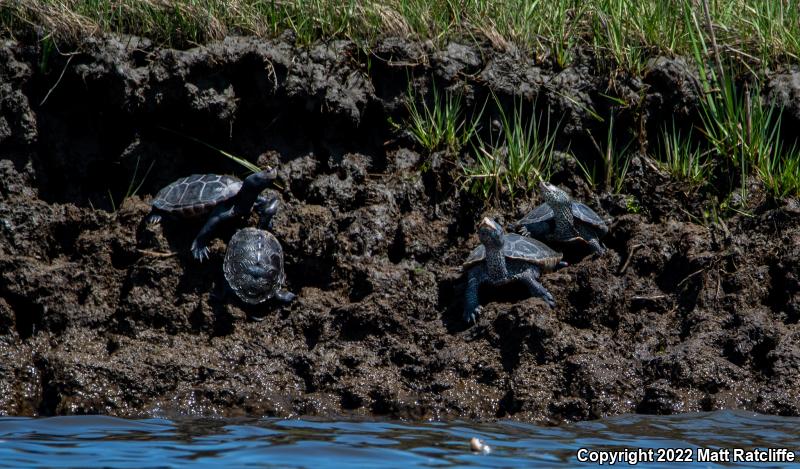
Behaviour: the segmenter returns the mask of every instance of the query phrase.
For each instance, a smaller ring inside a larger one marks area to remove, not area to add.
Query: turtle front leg
[[[527,286],[531,296],[539,297],[543,299],[551,308],[555,306],[555,301],[552,295],[537,279],[538,272],[531,270],[526,270],[515,277]]]
[[[259,228],[270,231],[272,230],[272,226],[273,218],[277,213],[279,206],[279,201],[278,197],[267,198],[263,196],[259,196],[255,204],[255,209],[260,217]]]
[[[478,291],[481,281],[484,276],[484,270],[476,267],[468,271],[468,277],[467,286],[465,292],[465,300],[463,318],[466,323],[475,323],[477,316],[480,312],[481,308],[479,302]]]
[[[286,290],[280,290],[275,293],[274,298],[283,303],[288,304],[296,298],[295,294]]]
[[[192,243],[191,250],[194,258],[201,262],[209,257],[209,250],[207,245],[211,234],[217,225],[222,222],[235,216],[235,212],[232,207],[220,206],[213,212],[205,224]]]
[[[158,212],[152,211],[151,211],[145,219],[145,223],[150,226],[158,224],[162,221],[162,216]]]

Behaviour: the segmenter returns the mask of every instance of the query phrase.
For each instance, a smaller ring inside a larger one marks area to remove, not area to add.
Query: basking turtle
[[[248,227],[240,230],[235,233],[228,244],[223,264],[224,276],[231,290],[243,301],[249,304],[259,304],[273,297],[284,303],[292,301],[296,296],[292,293],[281,289],[285,280],[283,253],[281,245],[274,235],[264,229],[274,213],[270,213],[272,206],[264,205],[258,208],[261,215],[261,224],[259,228]]]
[[[464,319],[468,322],[474,322],[480,310],[478,295],[479,286],[487,282],[494,286],[516,281],[524,282],[532,296],[542,297],[551,308],[555,303],[553,297],[537,280],[541,273],[551,271],[560,266],[561,254],[553,250],[539,241],[512,233],[506,234],[501,226],[493,220],[485,217],[479,226],[479,238],[482,244],[473,250],[464,265],[468,276],[465,300]]]
[[[221,222],[228,219],[242,216],[250,212],[255,204],[271,208],[273,215],[277,205],[277,199],[271,200],[259,195],[277,175],[276,169],[269,168],[253,174],[242,181],[232,176],[211,174],[196,174],[176,180],[159,191],[152,203],[152,211],[146,220],[148,224],[159,223],[164,215],[180,218],[195,218],[211,213],[205,224],[192,243],[191,249],[194,257],[201,261],[208,256],[207,243],[214,228]]]
[[[584,204],[573,200],[562,189],[543,181],[539,184],[545,202],[535,208],[523,218],[509,227],[513,230],[517,230],[522,234],[546,241],[565,243],[571,243],[575,242],[587,245],[594,253],[601,254],[605,251],[605,247],[598,240],[609,232],[605,222],[590,208]]]

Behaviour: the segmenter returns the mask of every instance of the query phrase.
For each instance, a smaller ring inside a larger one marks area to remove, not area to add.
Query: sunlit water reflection
[[[441,422],[333,421],[262,419],[160,419],[130,420],[99,416],[84,416],[31,419],[10,417],[0,418],[0,463],[5,467],[34,466],[61,467],[151,467],[198,466],[351,467],[472,466],[506,467],[557,466],[579,466],[578,451],[582,447],[590,451],[660,448],[684,448],[696,460],[699,448],[783,448],[800,451],[800,418],[778,417],[726,411],[722,412],[661,417],[635,415],[554,427],[508,422],[487,423]],[[493,450],[488,454],[470,452],[469,441],[473,436],[484,440]],[[646,461],[635,467],[665,467],[670,464]],[[790,463],[747,464],[758,467],[788,467]],[[717,467],[713,463],[702,467]]]

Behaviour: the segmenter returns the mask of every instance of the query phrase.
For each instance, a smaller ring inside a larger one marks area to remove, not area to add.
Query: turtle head
[[[236,197],[236,210],[238,214],[249,213],[261,192],[268,187],[271,182],[277,177],[277,170],[273,168],[267,168],[267,169],[254,173],[247,177],[242,183],[242,185]]]
[[[267,266],[258,265],[254,265],[247,268],[247,272],[251,277],[257,281],[263,282],[269,285],[273,285],[277,279],[279,275],[278,269],[271,265]]]
[[[275,267],[266,265],[248,265],[242,273],[241,278],[237,280],[238,284],[236,290],[237,294],[246,302],[250,304],[255,304],[260,303],[269,297],[279,282],[280,273]]]
[[[267,187],[271,181],[277,178],[277,169],[269,167],[267,169],[254,173],[245,179],[244,184],[252,187],[259,192]]]
[[[482,244],[488,248],[501,248],[503,244],[504,229],[498,223],[485,216],[479,225],[478,230],[479,238]]]
[[[556,186],[545,181],[541,181],[539,185],[541,192],[546,203],[552,207],[564,206],[570,202],[570,197],[565,191]]]

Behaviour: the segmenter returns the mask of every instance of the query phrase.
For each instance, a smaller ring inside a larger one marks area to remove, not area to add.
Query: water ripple
[[[547,427],[515,422],[480,423],[452,422],[331,421],[262,419],[154,419],[132,420],[101,416],[75,416],[31,419],[14,417],[0,418],[0,459],[4,466],[23,467],[204,467],[224,465],[231,467],[425,467],[470,466],[490,467],[577,466],[576,454],[579,448],[614,450],[658,448],[783,448],[800,449],[800,419],[724,411],[720,412],[662,417],[632,415],[556,427]],[[471,437],[479,437],[493,448],[490,454],[471,453],[468,442]],[[644,463],[636,467],[665,467],[656,463]],[[783,467],[783,464],[763,464],[758,467]]]

